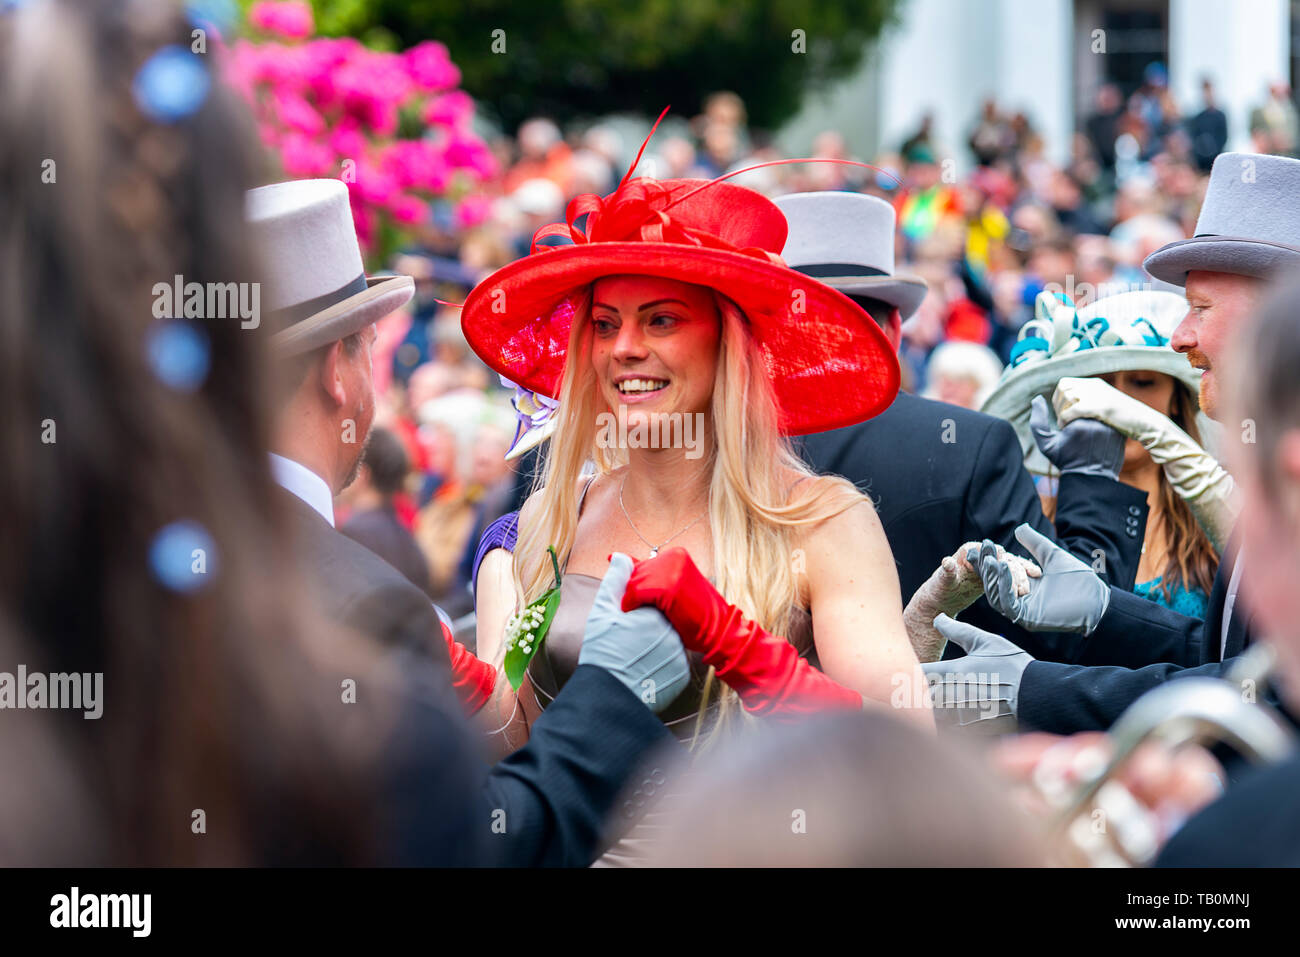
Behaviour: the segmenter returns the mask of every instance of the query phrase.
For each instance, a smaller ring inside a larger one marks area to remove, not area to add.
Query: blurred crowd
[[[1228,144],[1228,122],[1209,79],[1202,81],[1200,104],[1179,104],[1169,89],[1164,65],[1152,63],[1127,99],[1116,84],[1103,84],[1072,138],[1068,163],[1053,163],[1032,118],[988,98],[972,121],[965,144],[939,142],[928,114],[903,141],[871,157],[853,156],[841,132],[825,130],[794,156],[864,163],[798,163],[750,168],[787,158],[768,135],[748,124],[744,102],[734,93],[714,92],[690,121],[668,116],[651,139],[634,176],[711,178],[743,170],[733,181],[771,196],[823,189],[859,191],[887,200],[898,213],[896,269],[925,279],[929,291],[920,309],[904,325],[901,352],[904,390],[977,410],[995,386],[1040,291],[1061,291],[1079,305],[1130,289],[1164,287],[1141,269],[1144,258],[1165,244],[1191,235],[1213,160]],[[585,193],[609,194],[634,159],[646,126],[617,117],[564,130],[540,116],[491,141],[503,172],[480,222],[463,230],[438,213],[391,265],[396,273],[416,276],[417,294],[411,305],[380,323],[376,368],[380,424],[397,438],[398,472],[386,489],[367,474],[340,505],[343,512],[387,510],[420,547],[394,544],[386,554],[408,553],[412,578],[455,617],[473,610],[468,584],[478,536],[493,519],[521,505],[529,480],[502,458],[516,430],[510,388],[476,359],[464,339],[456,306],[478,280],[529,251],[535,230],[564,219],[568,200]],[[1248,117],[1252,152],[1296,156],[1300,124],[1290,88],[1276,82]],[[374,528],[355,534],[374,545]]]

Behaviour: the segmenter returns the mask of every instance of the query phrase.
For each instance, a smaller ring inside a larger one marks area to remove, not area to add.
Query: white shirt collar
[[[319,514],[334,528],[335,524],[333,509],[333,498],[328,483],[318,475],[299,463],[274,453],[269,453],[274,481],[282,487],[297,497]]]

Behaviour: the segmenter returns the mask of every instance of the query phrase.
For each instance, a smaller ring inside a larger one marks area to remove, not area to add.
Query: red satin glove
[[[671,548],[654,558],[635,563],[621,604],[624,612],[648,603],[657,607],[673,625],[687,649],[701,653],[705,662],[715,668],[718,676],[738,693],[746,710],[756,714],[798,716],[836,708],[859,710],[863,707],[862,695],[835,682],[805,661],[784,638],[772,635],[730,604],[701,573],[683,548]]]
[[[474,715],[492,697],[497,677],[497,670],[468,651],[463,645],[456,641],[447,625],[440,621],[451,662],[452,683],[468,715]]]

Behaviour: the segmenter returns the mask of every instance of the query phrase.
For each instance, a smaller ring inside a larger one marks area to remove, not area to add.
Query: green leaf
[[[518,692],[531,659],[541,648],[560,602],[560,591],[558,587],[550,590],[527,607],[524,614],[534,608],[540,607],[544,609],[542,621],[531,639],[529,652],[523,652],[517,643],[506,652],[503,664],[504,671],[514,691]]]

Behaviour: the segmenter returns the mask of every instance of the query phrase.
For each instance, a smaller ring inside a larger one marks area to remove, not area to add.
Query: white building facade
[[[1229,149],[1249,146],[1249,112],[1262,103],[1272,82],[1294,82],[1292,33],[1300,26],[1299,0],[901,0],[898,23],[888,28],[855,75],[822,94],[810,96],[801,113],[780,132],[779,140],[788,150],[806,149],[816,133],[831,127],[842,131],[856,155],[873,156],[881,149],[894,149],[916,130],[923,114],[933,115],[932,140],[964,171],[972,161],[966,142],[984,100],[992,97],[1003,111],[1024,111],[1043,138],[1050,156],[1059,163],[1068,157],[1071,135],[1090,110],[1099,84],[1115,81],[1127,95],[1141,82],[1142,72],[1151,61],[1166,65],[1170,88],[1185,117],[1202,108],[1201,81],[1207,77],[1214,83],[1217,105],[1229,117]]]

